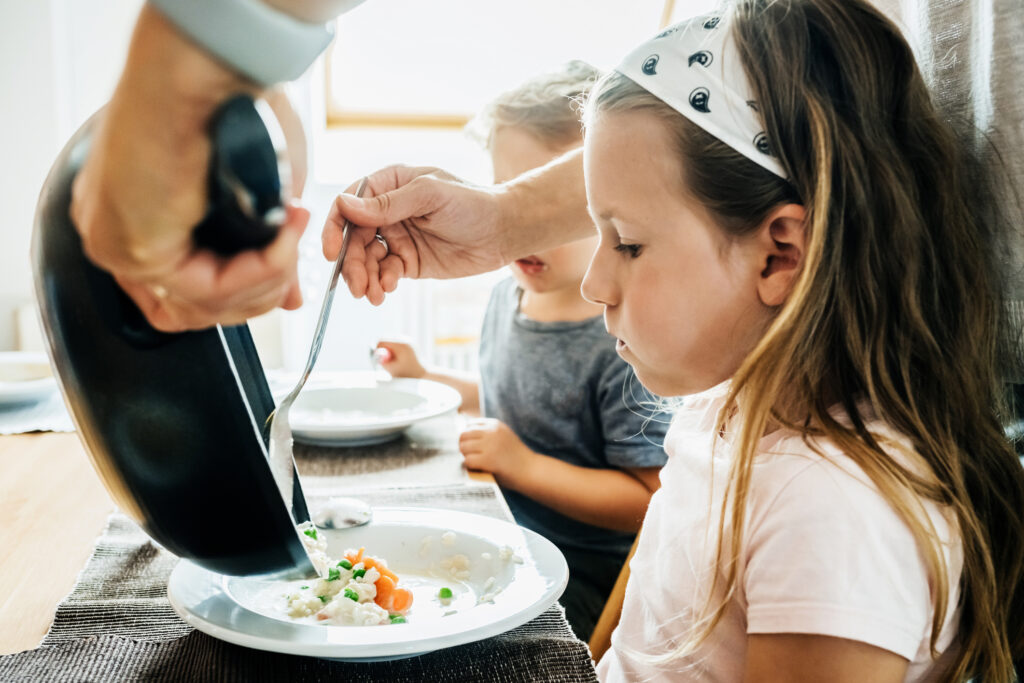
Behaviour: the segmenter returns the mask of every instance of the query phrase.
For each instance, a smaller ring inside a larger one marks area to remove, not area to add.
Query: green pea
[[[353,572],[353,578],[360,578],[366,575],[366,569],[364,568],[362,569],[358,569]]]
[[[359,598],[358,594],[353,589],[347,588],[344,591],[344,597],[352,600],[358,602]]]
[[[329,575],[326,581],[334,581],[340,579],[340,571],[337,567],[329,568]]]
[[[447,587],[442,587],[439,591],[439,597],[442,599],[449,599],[453,597],[453,593],[451,589]]]
[[[315,528],[308,528],[303,531],[304,534],[314,540],[318,540],[317,532]]]
[[[329,599],[329,597],[325,595],[319,595],[318,598],[322,603],[327,603]]]
[[[392,614],[388,616],[392,624],[402,623],[406,623],[405,617],[399,614]]]
[[[338,562],[337,566],[339,566],[347,570],[348,570],[352,568],[352,564],[346,559],[342,559],[342,560]]]

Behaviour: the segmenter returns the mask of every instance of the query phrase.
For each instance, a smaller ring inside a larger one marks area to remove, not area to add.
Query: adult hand
[[[346,193],[336,197],[322,234],[324,256],[333,261],[340,249],[344,222],[351,219],[355,228],[341,272],[352,294],[379,306],[386,293],[393,291],[401,278],[454,278],[492,271],[518,258],[593,234],[594,227],[587,213],[581,150],[574,150],[544,167],[507,183],[489,187],[472,186],[435,167],[390,166],[371,175],[363,199]],[[387,240],[387,249],[374,238],[378,231]]]
[[[342,245],[342,229],[347,218],[353,222],[354,229],[341,273],[354,297],[366,296],[374,306],[382,303],[385,293],[394,291],[400,278],[448,278],[474,274],[500,268],[506,261],[502,248],[499,199],[500,190],[470,185],[439,169],[431,167],[408,167],[399,165],[383,169],[369,176],[363,199],[352,195],[355,185],[336,198],[324,227],[322,238],[324,257],[334,261]],[[378,232],[387,242],[387,250],[374,238]]]
[[[515,488],[513,481],[518,477],[525,477],[529,463],[538,455],[530,450],[506,424],[493,418],[481,418],[471,422],[461,434],[458,445],[467,469],[489,472],[493,474],[498,483]]]
[[[298,239],[308,221],[308,213],[293,206],[278,237],[265,248],[226,259],[195,247],[191,232],[206,212],[206,180],[211,146],[205,129],[210,116],[227,97],[242,92],[258,95],[257,88],[189,42],[154,8],[146,4],[139,15],[124,73],[109,104],[100,115],[89,156],[74,183],[71,216],[80,233],[86,255],[116,278],[156,328],[169,331],[207,327],[216,323],[235,324],[280,305],[292,309],[302,304],[295,273]]]

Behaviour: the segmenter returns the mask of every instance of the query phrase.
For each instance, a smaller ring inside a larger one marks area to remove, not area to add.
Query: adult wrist
[[[527,216],[530,208],[529,195],[529,187],[520,180],[503,184],[494,188],[497,207],[497,219],[495,240],[503,265],[510,263],[518,258],[528,255],[532,250],[528,249],[524,252],[523,227],[528,224]]]
[[[293,80],[302,74],[328,45],[333,36],[333,23],[304,21],[261,0],[148,0],[149,5],[156,8],[185,35],[208,53],[250,80],[263,86]],[[340,11],[359,4],[361,0],[329,3]]]

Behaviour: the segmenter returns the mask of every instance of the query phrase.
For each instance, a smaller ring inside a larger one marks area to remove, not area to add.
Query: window
[[[613,67],[625,53],[671,21],[712,9],[715,0],[518,0],[514,2],[459,0],[371,0],[338,19],[336,39],[310,86],[314,90],[324,84],[309,114],[313,139],[313,180],[307,191],[307,204],[324,214],[334,194],[365,173],[395,163],[438,166],[473,183],[491,183],[490,163],[485,152],[462,131],[467,120],[496,95],[571,59],[582,59],[605,70]],[[504,275],[499,272],[459,281],[405,281],[381,310],[339,296],[320,366],[326,369],[365,369],[366,350],[380,334],[409,336],[425,361],[471,369],[475,367],[476,339],[490,287]],[[325,282],[318,235],[323,216],[314,214],[303,254],[303,267],[303,286],[307,301],[295,329],[285,333],[286,365],[297,370],[302,365]]]

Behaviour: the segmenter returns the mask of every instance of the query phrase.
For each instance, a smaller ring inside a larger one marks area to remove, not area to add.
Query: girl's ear
[[[781,305],[791,292],[803,263],[805,251],[805,224],[806,212],[803,206],[796,204],[786,204],[775,209],[766,217],[757,233],[758,266],[761,270],[758,280],[758,295],[763,304],[773,307]]]

